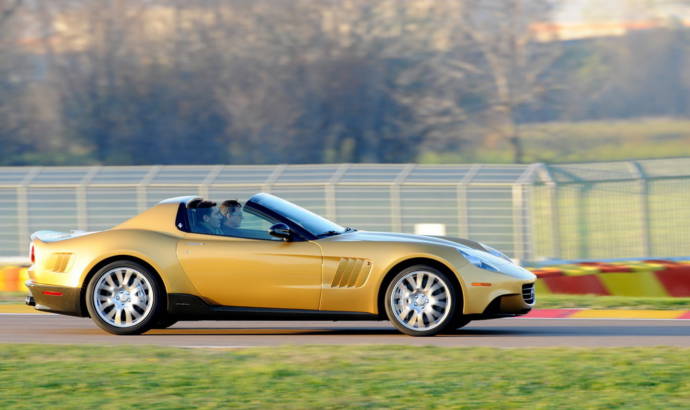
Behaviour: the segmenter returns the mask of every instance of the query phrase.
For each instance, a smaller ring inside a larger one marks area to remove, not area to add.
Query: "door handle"
[[[189,242],[188,245],[193,246],[202,246],[206,244],[203,242]]]

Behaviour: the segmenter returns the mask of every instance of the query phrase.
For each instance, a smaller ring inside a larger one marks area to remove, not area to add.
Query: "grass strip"
[[[662,402],[664,408],[685,408],[690,401],[690,349],[664,347],[600,349],[551,348],[523,349],[411,347],[399,346],[319,346],[264,348],[220,351],[149,347],[93,347],[34,345],[5,345],[0,350],[0,389],[4,408],[90,408],[95,407],[194,408],[369,408],[373,407],[402,408],[494,407],[509,408],[568,408],[655,407]]]
[[[658,297],[636,297],[614,296],[578,295],[541,295],[537,294],[537,302],[535,308],[578,308],[601,309],[621,309],[644,310],[690,310],[690,298]]]

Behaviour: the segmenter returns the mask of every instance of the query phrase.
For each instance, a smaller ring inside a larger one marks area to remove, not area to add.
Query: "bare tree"
[[[549,78],[555,63],[562,54],[559,41],[545,41],[537,37],[538,23],[549,22],[555,5],[554,0],[465,0],[462,8],[457,11],[452,37],[456,46],[444,64],[450,73],[469,80],[476,94],[482,96],[482,102],[474,107],[473,117],[482,122],[485,132],[484,143],[490,147],[501,141],[507,141],[512,148],[514,162],[523,163],[524,153],[520,130],[520,112],[535,102],[556,84]]]

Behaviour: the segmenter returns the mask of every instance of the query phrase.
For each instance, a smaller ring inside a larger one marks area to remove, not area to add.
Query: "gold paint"
[[[29,268],[29,276],[38,284],[71,287],[87,287],[86,276],[95,265],[107,258],[122,256],[136,257],[151,265],[161,277],[167,293],[181,293],[199,296],[209,303],[232,306],[378,313],[379,290],[384,278],[398,264],[413,258],[426,258],[444,265],[458,280],[463,302],[462,311],[465,315],[482,313],[489,303],[500,295],[521,295],[521,285],[535,280],[516,279],[506,275],[477,268],[467,262],[453,247],[409,239],[352,240],[358,233],[329,237],[315,241],[291,242],[244,239],[181,232],[174,225],[178,204],[164,202],[111,229],[54,242],[34,241],[38,262]],[[61,256],[48,268],[52,254]],[[471,286],[472,283],[488,283],[492,286]]]

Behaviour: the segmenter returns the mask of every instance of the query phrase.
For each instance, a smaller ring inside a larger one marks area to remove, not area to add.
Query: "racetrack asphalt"
[[[261,321],[257,322],[223,321],[211,321],[181,322],[168,329],[154,330],[138,336],[114,336],[100,329],[89,318],[79,318],[50,314],[7,314],[0,314],[0,343],[92,344],[97,345],[151,345],[205,348],[235,348],[286,345],[328,344],[335,345],[376,344],[457,347],[476,346],[513,348],[520,347],[556,347],[669,346],[690,347],[690,320],[638,319],[555,319],[517,318],[476,321],[459,330],[431,337],[412,337],[401,334],[387,321],[347,322],[309,322]]]

